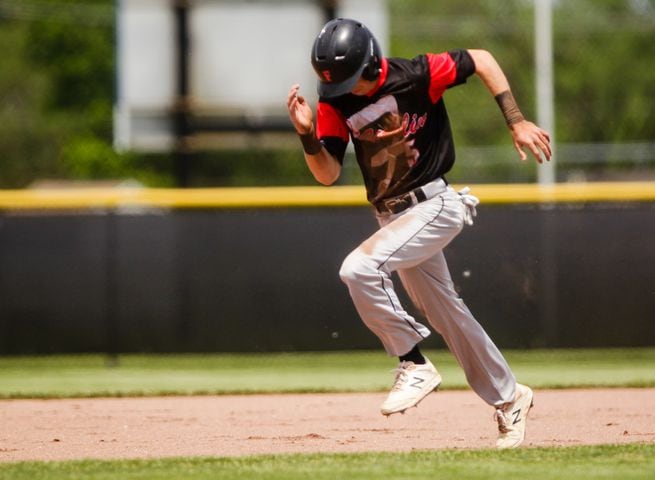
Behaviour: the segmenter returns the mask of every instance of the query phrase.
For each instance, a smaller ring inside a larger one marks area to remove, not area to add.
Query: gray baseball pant
[[[439,184],[438,193],[398,214],[378,214],[380,229],[349,254],[342,264],[340,275],[347,287],[357,310],[364,323],[378,336],[390,356],[400,356],[407,353],[419,342],[430,335],[430,330],[410,316],[400,304],[390,275],[396,270],[411,299],[430,324],[442,337],[464,371],[469,385],[488,405],[499,406],[514,399],[516,380],[503,356],[456,292],[442,251],[463,228],[467,207],[463,202],[463,197],[451,187]]]

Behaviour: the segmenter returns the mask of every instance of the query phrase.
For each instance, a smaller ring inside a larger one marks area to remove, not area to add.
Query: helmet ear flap
[[[362,73],[362,77],[367,80],[372,81],[376,80],[379,76],[379,72],[381,65],[381,50],[377,41],[372,35],[371,37],[371,42],[370,46],[371,52],[368,63]]]

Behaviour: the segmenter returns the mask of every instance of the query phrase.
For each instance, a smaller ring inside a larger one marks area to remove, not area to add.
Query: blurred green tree
[[[553,20],[556,129],[555,135],[557,143],[615,143],[642,142],[651,144],[655,139],[655,52],[655,2],[651,0],[577,0],[568,2],[553,0]],[[391,55],[412,56],[418,53],[442,51],[454,48],[485,48],[493,53],[507,74],[517,99],[527,117],[536,120],[534,61],[534,13],[532,0],[479,0],[430,2],[423,0],[391,1]],[[495,104],[478,81],[472,78],[469,83],[479,83],[479,88],[457,88],[445,94],[457,146],[507,145],[507,154],[492,150],[480,151],[480,155],[513,157],[510,140]],[[473,178],[477,181],[512,179],[512,160],[501,162],[469,161],[461,156],[452,174],[458,178]],[[559,155],[558,170],[592,168],[593,159],[583,164],[580,159]],[[625,168],[630,165],[626,158],[616,158],[617,163]],[[597,160],[602,169],[613,167],[611,162]],[[651,171],[655,166],[655,159],[650,158]],[[481,171],[479,176],[471,167]]]

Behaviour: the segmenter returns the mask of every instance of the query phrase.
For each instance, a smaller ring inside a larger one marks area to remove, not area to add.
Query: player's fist
[[[307,134],[312,132],[313,128],[313,112],[303,96],[299,95],[299,84],[294,84],[289,91],[287,99],[287,105],[291,121],[299,134]]]

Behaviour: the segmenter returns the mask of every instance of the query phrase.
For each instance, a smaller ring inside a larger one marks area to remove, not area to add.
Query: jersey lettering
[[[405,135],[406,136],[415,134],[417,131],[425,125],[427,118],[427,113],[425,113],[419,117],[415,113],[411,115],[411,120],[408,112],[403,115],[403,127]]]

